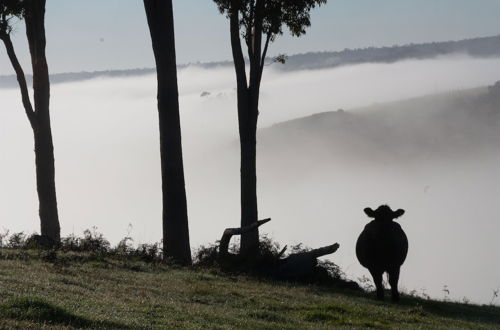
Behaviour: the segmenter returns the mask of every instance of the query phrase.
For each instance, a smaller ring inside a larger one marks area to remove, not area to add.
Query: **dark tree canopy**
[[[12,30],[12,26],[10,23],[12,19],[17,18],[22,18],[25,13],[25,0],[0,0],[0,37],[10,34]]]
[[[4,12],[7,15],[17,15],[15,16],[22,15],[24,12],[24,6],[26,2],[25,0],[0,0],[0,12],[3,16]]]
[[[326,3],[328,0],[213,0],[217,5],[220,12],[229,16],[231,7],[238,9],[240,20],[240,28],[242,31],[242,36],[250,50],[252,47],[252,42],[255,29],[261,29],[261,33],[267,36],[267,40],[274,41],[277,35],[283,35],[283,27],[288,28],[291,34],[298,37],[306,33],[305,29],[311,25],[310,16],[310,11],[316,7]]]

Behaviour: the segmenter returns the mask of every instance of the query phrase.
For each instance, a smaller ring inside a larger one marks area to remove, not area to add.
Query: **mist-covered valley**
[[[342,248],[329,258],[340,266],[351,279],[369,274],[357,262],[354,252],[355,239],[369,220],[361,210],[385,203],[408,212],[399,220],[410,239],[409,256],[402,270],[401,287],[439,298],[443,297],[443,286],[447,285],[452,299],[468,298],[478,302],[490,302],[494,290],[499,287],[500,270],[497,237],[500,228],[496,207],[500,193],[498,168],[500,164],[499,102],[487,87],[500,79],[500,59],[453,56],[432,59],[400,61],[392,64],[364,64],[323,70],[284,72],[268,68],[262,85],[258,145],[258,190],[260,217],[274,219],[261,230],[283,244],[303,243],[313,247],[339,242]],[[54,85],[52,89],[52,121],[56,158],[56,175],[62,234],[79,233],[95,225],[114,243],[129,234],[137,243],[159,241],[161,237],[161,192],[157,114],[155,105],[156,83],[153,75],[122,78],[104,78]],[[234,71],[230,68],[202,68],[191,66],[179,70],[179,82],[188,206],[192,247],[219,239],[224,228],[239,226],[239,158]],[[16,89],[0,89],[0,154],[2,158],[0,176],[0,227],[5,230],[32,232],[38,225],[32,134]]]

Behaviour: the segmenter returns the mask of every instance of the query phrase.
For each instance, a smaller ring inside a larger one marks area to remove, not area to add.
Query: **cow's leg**
[[[400,298],[398,290],[398,283],[400,271],[400,267],[394,267],[388,272],[389,274],[389,283],[391,287],[391,297],[393,302],[397,302],[401,299]]]
[[[374,269],[369,269],[370,272],[372,276],[376,287],[376,291],[377,299],[382,300],[384,299],[384,292],[383,281],[382,274],[383,276],[383,271],[378,270]]]

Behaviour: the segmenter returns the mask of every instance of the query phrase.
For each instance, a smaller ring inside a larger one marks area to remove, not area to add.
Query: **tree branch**
[[[249,58],[252,58],[254,54],[254,35],[255,29],[254,31],[255,21],[255,0],[252,0],[250,3],[248,20],[246,23],[246,43],[247,45]]]
[[[7,53],[13,67],[15,71],[19,86],[21,91],[22,101],[25,111],[31,126],[35,130],[37,125],[36,119],[36,115],[33,108],[29,95],[28,89],[24,72],[19,62],[16,54],[9,34],[5,33],[0,36],[0,38],[3,42],[6,48]]]
[[[272,37],[272,33],[270,32],[269,32],[266,37],[266,40],[264,48],[262,55],[260,67],[261,67],[261,79],[262,77],[262,73],[264,68],[265,62],[267,55],[269,45]]]
[[[278,277],[287,278],[300,278],[306,276],[312,272],[317,265],[317,258],[326,255],[336,252],[339,247],[339,243],[334,244],[309,251],[293,254],[282,260],[282,264],[277,268],[275,273]]]
[[[233,60],[235,65],[235,69],[237,78],[237,82],[238,86],[247,89],[248,85],[247,81],[246,72],[245,62],[242,50],[240,36],[239,16],[238,9],[237,0],[232,0],[229,14],[230,18],[230,31]]]
[[[268,217],[267,219],[261,220],[250,225],[245,227],[237,228],[229,228],[225,229],[221,238],[219,246],[219,254],[223,257],[228,254],[229,243],[233,235],[241,235],[245,233],[249,232],[263,225],[272,220]]]
[[[245,39],[245,43],[247,47],[247,52],[249,60],[251,60],[252,59],[254,55],[253,50],[253,42],[254,28],[253,30],[252,26],[246,26]]]
[[[260,68],[261,60],[262,38],[262,27],[264,19],[264,0],[256,0],[255,6],[254,27],[252,33],[253,34],[252,45],[253,50],[252,51],[253,56],[250,59],[250,86],[254,88],[257,95],[260,84],[261,71]]]

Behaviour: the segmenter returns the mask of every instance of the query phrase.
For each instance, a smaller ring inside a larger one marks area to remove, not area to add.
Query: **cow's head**
[[[373,218],[378,221],[386,222],[390,222],[397,218],[398,218],[404,214],[406,212],[402,209],[399,209],[395,211],[394,211],[387,205],[381,205],[375,210],[370,209],[372,208],[365,208],[364,211],[367,215],[368,217]]]

